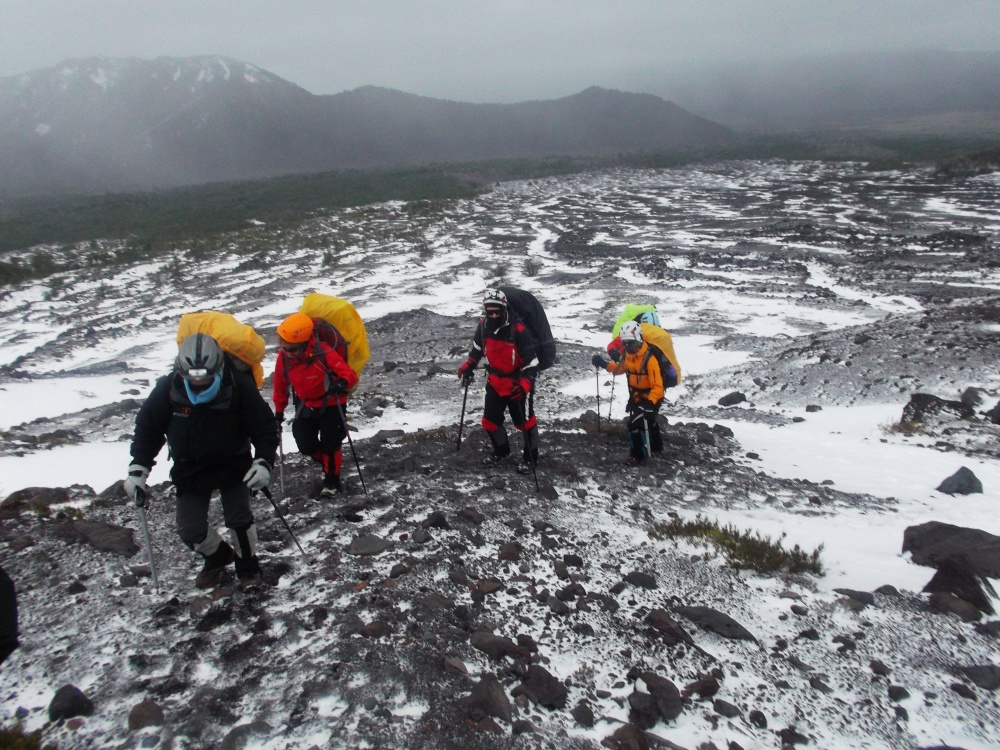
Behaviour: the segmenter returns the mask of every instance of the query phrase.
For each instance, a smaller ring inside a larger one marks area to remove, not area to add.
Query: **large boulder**
[[[984,413],[985,417],[990,420],[993,424],[1000,424],[1000,402],[998,402],[993,408]]]
[[[69,487],[30,487],[15,491],[6,497],[0,504],[0,518],[16,516],[23,511],[29,510],[47,516],[51,514],[51,506],[67,503],[82,498],[90,498],[94,496],[93,489],[85,485],[76,485]]]
[[[703,629],[710,631],[729,639],[746,640],[757,643],[757,638],[743,626],[731,617],[712,608],[700,606],[681,606],[676,608],[677,612],[693,622]]]
[[[521,685],[514,688],[511,694],[515,697],[523,694],[532,702],[550,709],[560,709],[565,708],[568,695],[568,690],[561,681],[540,665],[534,664],[529,667]]]
[[[59,688],[56,692],[48,707],[49,720],[55,722],[81,716],[89,716],[93,714],[95,709],[93,702],[78,688],[70,683]]]
[[[956,526],[934,521],[905,528],[902,549],[903,553],[910,552],[915,563],[935,568],[939,562],[955,556],[962,556],[968,561],[976,572],[991,578],[1000,578],[1000,537],[978,529]]]
[[[486,716],[491,716],[508,723],[512,723],[512,706],[504,688],[495,676],[487,674],[477,683],[473,685],[471,693],[466,703],[469,717],[477,722]]]
[[[917,423],[931,425],[936,425],[954,421],[958,419],[971,419],[975,414],[974,408],[960,401],[949,401],[930,394],[919,394],[911,394],[910,401],[903,408],[901,421],[905,423]]]
[[[963,466],[956,472],[941,482],[936,490],[945,494],[953,495],[960,495],[979,494],[983,493],[983,487],[982,483],[974,473],[968,468]]]
[[[135,541],[132,529],[101,521],[63,519],[51,525],[51,535],[71,545],[84,544],[103,552],[108,552],[129,558],[139,552],[140,548]]]

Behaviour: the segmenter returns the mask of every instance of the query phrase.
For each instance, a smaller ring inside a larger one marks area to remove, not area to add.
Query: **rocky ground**
[[[639,472],[621,466],[621,429],[598,432],[590,417],[549,427],[538,475],[540,490],[510,467],[483,472],[481,431],[471,430],[457,451],[455,428],[375,438],[356,444],[366,491],[353,471],[345,496],[334,503],[316,500],[318,473],[298,456],[289,456],[279,508],[306,551],[308,563],[265,500],[256,501],[266,588],[242,593],[231,578],[207,594],[190,586],[198,564],[171,532],[169,486],[158,486],[150,523],[162,591],[152,591],[133,509],[114,486],[95,498],[85,488],[5,500],[0,539],[14,554],[8,563],[26,610],[51,601],[47,637],[21,655],[18,671],[5,677],[8,700],[31,702],[19,693],[24,673],[87,675],[81,689],[98,713],[84,725],[50,729],[49,737],[75,747],[309,747],[301,740],[372,747],[593,747],[603,738],[615,738],[616,747],[681,746],[672,727],[683,721],[683,735],[720,747],[825,746],[831,735],[885,747],[908,747],[907,720],[928,705],[992,734],[997,708],[987,677],[980,684],[962,668],[989,665],[996,652],[996,626],[978,631],[953,616],[935,613],[918,593],[883,590],[818,596],[808,575],[760,577],[730,568],[711,549],[652,539],[645,533],[674,513],[764,503],[779,503],[787,513],[836,515],[845,505],[885,509],[887,500],[838,492],[834,487],[764,477],[742,462],[726,428],[672,421],[665,429],[667,452]],[[83,513],[62,505],[62,499],[89,500]],[[140,713],[158,723],[128,733]]]
[[[470,394],[461,448],[457,449],[460,391],[453,373],[468,348],[472,321],[435,303],[432,290],[440,268],[398,276],[398,286],[427,302],[367,321],[374,356],[351,407],[352,423],[375,436],[353,441],[363,482],[345,445],[346,494],[320,502],[317,469],[293,452],[271,482],[278,508],[306,552],[302,554],[266,498],[255,499],[266,587],[241,592],[229,576],[211,593],[192,587],[199,563],[174,536],[170,485],[157,485],[149,522],[161,590],[153,590],[135,511],[115,486],[25,489],[0,504],[0,546],[30,632],[3,671],[3,711],[43,730],[58,747],[257,748],[626,748],[919,747],[934,725],[943,747],[955,733],[984,747],[999,743],[1000,627],[932,607],[926,594],[892,587],[825,594],[810,574],[761,574],[732,567],[715,548],[657,534],[672,518],[767,507],[794,519],[897,512],[899,500],[841,491],[833,484],[767,475],[722,420],[787,425],[806,407],[850,406],[927,392],[958,403],[917,419],[900,413],[895,430],[938,450],[996,459],[999,429],[989,412],[1000,389],[1000,299],[992,288],[997,248],[995,232],[926,210],[927,196],[963,197],[985,211],[993,183],[934,186],[927,175],[882,176],[780,165],[770,171],[734,165],[693,187],[690,174],[623,178],[621,184],[584,177],[499,189],[479,211],[461,211],[425,235],[429,243],[466,245],[475,269],[502,252],[521,262],[524,247],[550,230],[533,283],[543,296],[567,290],[559,322],[560,362],[544,375],[537,403],[544,437],[536,481],[507,467],[485,470],[479,379]],[[695,374],[662,416],[666,451],[638,471],[620,465],[626,450],[622,425],[596,416],[592,399],[576,395],[571,385],[592,376],[590,330],[604,330],[636,292],[633,274],[650,290],[674,290],[690,309],[672,314],[674,338],[711,336],[719,350],[751,353],[740,364]],[[175,308],[152,313],[167,276],[147,288],[136,285],[49,344],[5,364],[2,382],[119,373],[120,401],[14,425],[4,432],[0,456],[27,456],[62,446],[120,439],[125,457],[134,412],[156,374],[117,354],[85,369],[57,361],[112,337],[129,315],[139,331],[154,330]],[[371,248],[339,270],[371,303],[391,295],[364,269],[397,263],[407,248],[389,244]],[[239,290],[220,307],[237,311],[290,292],[285,271],[224,279]],[[45,302],[50,313],[70,320],[94,302],[82,285]],[[753,307],[791,301],[791,334],[770,332]],[[441,427],[403,432],[393,424],[415,412],[434,412]],[[45,305],[19,302],[4,315],[37,322]],[[54,712],[39,686],[64,690]],[[846,223],[823,207],[846,205],[852,218]],[[736,408],[718,403],[731,393],[745,396]],[[309,256],[289,254],[284,263],[306,265]],[[682,185],[684,201],[667,200]]]

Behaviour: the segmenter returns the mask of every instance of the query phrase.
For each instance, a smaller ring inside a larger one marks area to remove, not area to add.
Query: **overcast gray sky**
[[[258,65],[316,94],[330,94],[372,83],[421,95],[475,102],[506,102],[567,96],[592,84],[641,92],[658,73],[680,73],[716,63],[763,60],[821,53],[936,48],[960,51],[1000,51],[1000,0],[241,0],[0,0],[0,77],[11,76],[78,57],[153,57],[217,54]]]

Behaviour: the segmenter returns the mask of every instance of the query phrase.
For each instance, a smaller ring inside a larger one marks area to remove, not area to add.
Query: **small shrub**
[[[434,255],[434,250],[430,243],[423,241],[419,241],[416,246],[420,260],[426,261],[432,259]]]
[[[543,267],[543,263],[536,259],[528,258],[523,261],[523,272],[526,277],[535,277]]]
[[[924,423],[910,420],[901,420],[897,422],[888,422],[880,425],[880,430],[887,435],[901,435],[908,436],[925,434],[926,430],[926,426]]]
[[[269,267],[266,256],[262,253],[257,253],[252,257],[240,263],[234,270],[235,273],[254,271],[266,271]]]
[[[19,723],[9,728],[0,727],[0,750],[58,750],[55,744],[48,743],[42,746],[42,738],[40,730],[26,734]]]
[[[728,564],[736,568],[752,569],[762,573],[779,573],[786,574],[809,573],[823,576],[823,569],[819,558],[823,545],[808,553],[795,544],[790,550],[785,550],[780,540],[774,541],[758,532],[744,532],[731,525],[721,526],[717,522],[699,515],[693,520],[686,521],[676,518],[667,523],[654,525],[648,532],[653,539],[679,538],[696,539],[712,545],[723,554]]]
[[[486,281],[493,286],[500,286],[505,284],[507,279],[507,266],[503,263],[498,263],[486,271]]]

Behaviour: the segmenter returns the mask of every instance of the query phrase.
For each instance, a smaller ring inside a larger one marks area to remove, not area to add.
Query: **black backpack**
[[[502,286],[498,289],[505,294],[510,308],[523,322],[539,341],[538,355],[539,363],[538,371],[542,371],[552,366],[556,358],[556,344],[545,312],[540,302],[530,292],[509,286]]]

